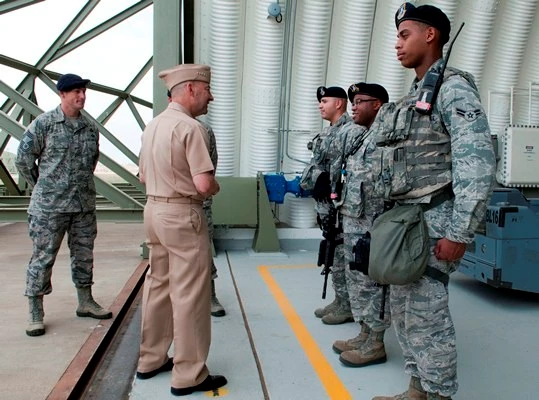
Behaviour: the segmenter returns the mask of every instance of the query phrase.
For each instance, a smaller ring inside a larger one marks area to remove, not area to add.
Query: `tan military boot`
[[[407,391],[398,395],[391,397],[377,396],[371,399],[373,400],[428,400],[426,392],[422,389],[419,378],[412,376],[410,382],[409,387]]]
[[[211,283],[211,315],[215,317],[221,317],[225,315],[226,315],[225,309],[224,308],[220,303],[217,297],[216,296],[215,286],[215,282],[212,278]]]
[[[367,340],[369,336],[370,329],[364,322],[360,322],[361,327],[361,331],[358,336],[347,340],[338,340],[334,342],[332,348],[338,355],[346,351],[356,350],[360,348]]]
[[[91,291],[91,287],[83,287],[81,288],[77,288],[77,293],[78,297],[79,305],[76,311],[76,315],[80,317],[89,317],[97,319],[108,319],[112,318],[112,312],[104,309],[94,300]]]
[[[346,351],[340,354],[339,360],[345,365],[349,367],[363,367],[371,365],[383,363],[387,361],[387,357],[383,340],[385,331],[377,332],[371,331],[366,342],[358,349]]]
[[[348,322],[354,322],[352,312],[351,312],[349,303],[340,302],[337,308],[322,317],[322,323],[329,325],[335,325],[342,324]]]
[[[321,318],[330,313],[338,309],[339,307],[339,302],[337,298],[335,298],[332,303],[331,303],[324,307],[318,308],[314,311],[315,316],[319,318]]]
[[[44,322],[43,296],[28,296],[29,304],[29,324],[26,330],[26,334],[29,336],[40,336],[45,333]]]

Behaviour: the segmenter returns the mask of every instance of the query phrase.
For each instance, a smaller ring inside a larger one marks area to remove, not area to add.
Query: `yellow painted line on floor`
[[[341,400],[351,400],[352,397],[327,360],[297,313],[271,274],[269,268],[276,268],[272,266],[259,266],[258,270],[273,295],[281,310],[290,325],[327,393],[330,399]]]

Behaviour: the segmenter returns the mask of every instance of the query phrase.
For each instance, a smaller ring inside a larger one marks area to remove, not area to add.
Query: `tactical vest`
[[[415,111],[415,106],[420,91],[416,93],[406,96],[398,102],[385,104],[379,111],[375,125],[375,140],[378,148],[373,155],[373,176],[375,180],[375,189],[377,194],[391,200],[408,199],[417,199],[435,192],[448,185],[452,182],[451,145],[451,138],[443,122],[437,101],[430,115],[424,115]],[[444,82],[452,76],[459,75],[468,81],[474,87],[473,77],[468,73],[452,68],[447,68],[444,74]]]
[[[339,209],[340,213],[352,218],[359,218],[364,217],[371,218],[382,212],[383,207],[383,203],[380,198],[376,198],[373,194],[374,190],[374,185],[372,171],[372,163],[371,154],[376,150],[372,131],[368,131],[366,135],[363,139],[360,147],[347,158],[346,169],[347,176],[343,191],[343,202]]]
[[[336,123],[337,124],[326,127],[321,134],[316,135],[311,142],[310,146],[312,153],[312,158],[310,164],[304,170],[300,182],[301,188],[305,190],[312,190],[317,179],[322,172],[331,172],[331,162],[341,155],[342,151],[341,147],[335,145],[335,143],[340,143],[337,134],[342,127],[348,123],[353,122],[349,115],[345,112]]]

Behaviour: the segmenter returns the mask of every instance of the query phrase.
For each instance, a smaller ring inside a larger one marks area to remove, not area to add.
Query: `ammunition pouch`
[[[349,263],[350,270],[359,271],[368,276],[369,262],[369,257],[371,237],[369,231],[364,234],[360,235],[360,236],[357,242],[353,247],[353,251],[354,261]]]
[[[343,238],[340,239],[331,240],[327,239],[324,239],[320,241],[318,257],[317,266],[318,266],[332,267],[335,254],[335,250],[337,246],[343,244]]]

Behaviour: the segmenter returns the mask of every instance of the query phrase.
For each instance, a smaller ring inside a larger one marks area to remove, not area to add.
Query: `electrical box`
[[[498,183],[508,187],[539,187],[539,126],[509,125],[501,137],[500,149],[499,153],[500,159],[498,163],[496,176]]]

